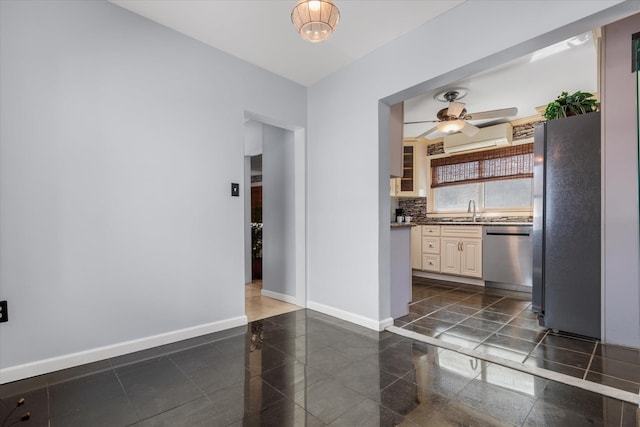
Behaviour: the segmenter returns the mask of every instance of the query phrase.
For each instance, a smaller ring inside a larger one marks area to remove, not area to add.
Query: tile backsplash
[[[421,221],[425,221],[427,217],[427,197],[407,198],[398,198],[398,207],[404,209],[405,216],[412,216],[412,222]]]

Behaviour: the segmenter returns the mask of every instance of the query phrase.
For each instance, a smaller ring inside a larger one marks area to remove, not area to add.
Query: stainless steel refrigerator
[[[532,289],[533,311],[538,314],[540,324],[551,329],[600,339],[601,331],[601,150],[600,113],[590,113],[542,123],[536,126],[534,148],[534,204],[533,227],[533,276]]]

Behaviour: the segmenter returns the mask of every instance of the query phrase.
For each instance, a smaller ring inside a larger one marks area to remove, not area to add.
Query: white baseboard
[[[379,321],[333,307],[311,301],[307,301],[307,308],[356,324],[377,331],[381,331],[393,324],[393,319],[391,318],[384,319]]]
[[[127,354],[208,334],[248,324],[247,317],[244,315],[219,321],[178,330],[138,339],[87,350],[5,368],[0,369],[0,384],[7,383],[27,378],[52,372]]]
[[[261,291],[262,296],[263,296],[275,299],[292,304],[299,305],[296,297],[275,292],[263,289]]]
[[[412,269],[412,275],[417,277],[428,278],[439,280],[473,285],[485,287],[484,280],[475,278],[445,274],[428,272],[421,270]]]

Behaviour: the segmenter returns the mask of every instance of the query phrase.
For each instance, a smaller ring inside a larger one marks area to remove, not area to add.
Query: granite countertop
[[[521,225],[532,225],[532,217],[509,217],[477,218],[475,222],[471,221],[471,217],[453,217],[451,218],[429,218],[416,223],[420,225],[477,225],[482,226],[486,225],[490,226]]]
[[[390,224],[391,228],[400,228],[411,227],[415,226],[420,225],[420,224],[412,222],[413,223],[401,223],[393,222],[391,223]]]

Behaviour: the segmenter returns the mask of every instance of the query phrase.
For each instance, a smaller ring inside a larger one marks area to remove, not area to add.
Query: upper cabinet
[[[401,178],[395,178],[391,179],[391,195],[401,197],[426,197],[427,193],[426,166],[426,147],[424,143],[419,141],[405,141],[402,150],[402,157],[403,173]]]
[[[401,103],[390,106],[390,125],[389,129],[390,133],[390,178],[401,177],[403,172],[403,161],[402,157],[403,137],[403,119],[404,115],[403,108],[403,103]]]

